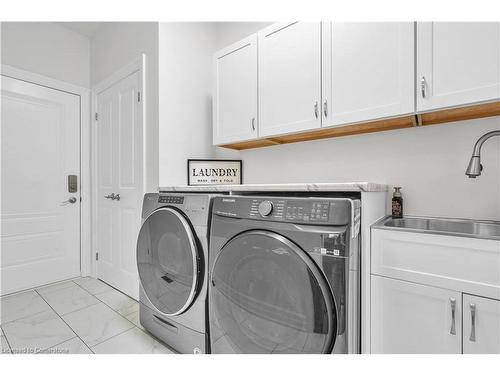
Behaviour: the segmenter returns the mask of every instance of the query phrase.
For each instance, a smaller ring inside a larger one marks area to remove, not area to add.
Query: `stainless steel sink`
[[[500,222],[492,221],[480,221],[461,219],[429,218],[417,217],[408,217],[399,219],[395,219],[388,217],[375,224],[374,227],[384,229],[391,229],[407,231],[422,232],[426,232],[438,234],[442,234],[490,239],[500,239]]]

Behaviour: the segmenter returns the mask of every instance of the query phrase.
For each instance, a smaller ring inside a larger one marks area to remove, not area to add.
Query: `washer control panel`
[[[322,222],[328,222],[329,218],[330,205],[328,202],[314,201],[289,201],[286,205],[286,214],[285,219],[291,221],[299,221]]]
[[[329,202],[309,200],[267,200],[253,199],[251,203],[249,215],[256,218],[263,218],[278,219],[283,221],[302,222],[328,222],[329,218],[330,205]]]
[[[160,195],[158,199],[158,203],[173,204],[183,204],[184,202],[184,196],[174,196],[164,195]]]
[[[229,196],[214,198],[213,211],[214,215],[236,218],[293,223],[297,223],[319,225],[347,225],[351,219],[351,200],[344,198],[309,198],[295,197],[291,198],[279,197],[250,197]]]

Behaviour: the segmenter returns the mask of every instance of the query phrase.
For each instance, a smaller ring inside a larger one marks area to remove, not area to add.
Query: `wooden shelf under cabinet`
[[[496,102],[442,110],[419,114],[354,124],[340,127],[325,128],[293,134],[258,139],[223,145],[219,147],[240,150],[271,146],[275,145],[323,139],[343,136],[383,131],[420,126],[433,125],[444,123],[468,120],[487,117],[500,116],[500,101]]]

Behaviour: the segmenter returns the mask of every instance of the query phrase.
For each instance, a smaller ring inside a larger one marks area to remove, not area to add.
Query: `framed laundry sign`
[[[206,159],[188,159],[187,163],[188,177],[188,185],[196,186],[205,185],[233,185],[242,184],[242,160],[228,160]]]

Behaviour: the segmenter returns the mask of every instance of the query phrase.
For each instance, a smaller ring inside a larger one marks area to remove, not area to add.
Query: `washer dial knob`
[[[259,204],[258,208],[259,214],[264,217],[270,215],[272,212],[274,207],[273,206],[272,202],[268,201],[263,201]]]

